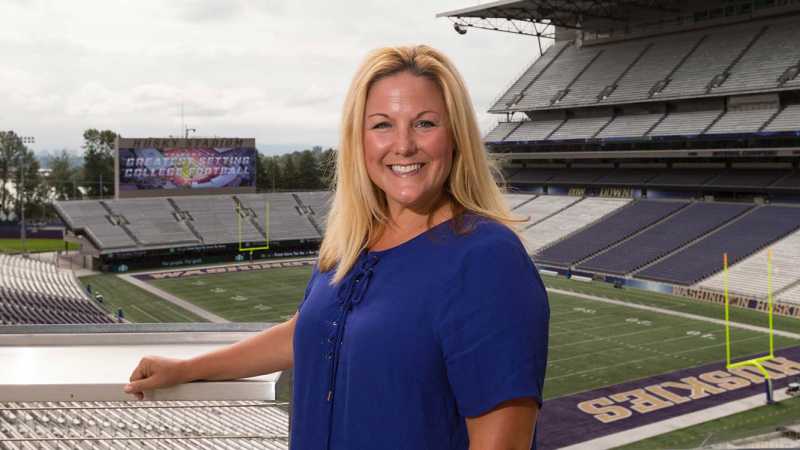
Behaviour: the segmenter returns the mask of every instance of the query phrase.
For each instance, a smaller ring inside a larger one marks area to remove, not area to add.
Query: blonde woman
[[[448,58],[428,46],[382,48],[370,53],[354,77],[344,107],[336,172],[336,189],[318,261],[295,317],[254,337],[218,351],[183,362],[148,356],[135,370],[125,391],[141,396],[144,390],[195,380],[219,380],[252,376],[294,367],[291,449],[535,449],[534,430],[541,403],[546,364],[549,312],[545,288],[513,227],[514,222],[494,181],[465,85]]]

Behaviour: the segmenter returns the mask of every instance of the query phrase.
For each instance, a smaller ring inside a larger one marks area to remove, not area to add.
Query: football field
[[[551,310],[549,360],[544,396],[552,398],[676,370],[723,360],[725,353],[724,327],[720,324],[607,303],[551,292],[549,296]],[[302,298],[311,270],[310,266],[230,273],[210,274],[148,281],[155,286],[232,321],[243,322],[279,322],[291,316]],[[644,291],[614,289],[610,286],[545,277],[548,285],[603,297],[613,298],[635,304],[650,304],[662,308],[691,313],[701,317],[722,318],[722,308],[717,305],[705,305],[698,302]],[[733,358],[742,358],[763,354],[769,350],[767,332],[734,329],[732,335]],[[757,325],[766,325],[766,315],[755,312],[736,316]],[[800,345],[800,340],[775,335],[775,345],[777,349]],[[782,318],[779,325],[793,331],[800,321]]]

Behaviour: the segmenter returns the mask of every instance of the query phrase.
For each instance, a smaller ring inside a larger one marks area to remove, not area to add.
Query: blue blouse
[[[294,338],[294,377],[291,440],[292,450],[350,450],[393,449],[467,450],[469,445],[464,418],[484,414],[502,402],[521,397],[533,397],[541,404],[547,356],[549,307],[543,283],[519,239],[504,225],[469,213],[462,218],[473,228],[466,234],[455,233],[451,219],[398,246],[384,251],[363,252],[344,280],[331,286],[333,271],[319,272],[315,267],[299,312]]]

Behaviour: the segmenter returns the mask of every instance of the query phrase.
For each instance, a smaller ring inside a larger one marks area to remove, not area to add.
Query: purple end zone
[[[724,361],[693,368],[668,373],[545,401],[540,417],[537,440],[540,449],[553,449],[571,445],[683,415],[766,392],[764,384],[755,381],[759,376],[752,372],[750,378],[726,371]],[[785,358],[779,362],[768,362],[763,365],[773,374],[773,389],[785,387],[800,371],[800,346],[775,352],[777,358]],[[694,385],[698,390],[692,391],[679,386]],[[672,401],[652,391],[672,396]],[[728,377],[718,371],[728,373]],[[579,407],[583,402],[583,410]]]

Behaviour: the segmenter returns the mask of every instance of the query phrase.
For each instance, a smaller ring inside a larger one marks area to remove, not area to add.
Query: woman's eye
[[[431,121],[427,120],[417,121],[417,126],[419,127],[428,128],[436,126],[434,125],[436,124]]]
[[[375,124],[372,128],[374,129],[385,128],[390,126],[391,125],[387,122],[382,122]]]

